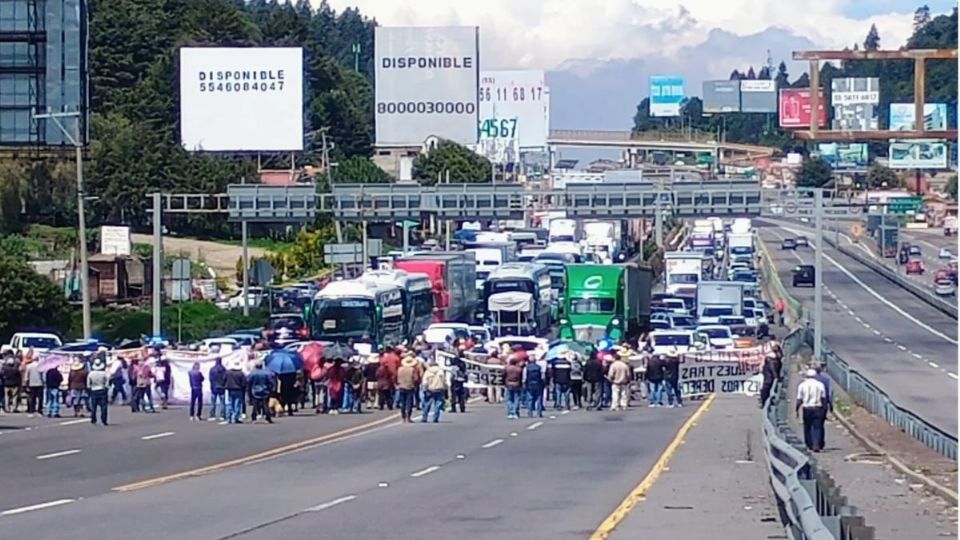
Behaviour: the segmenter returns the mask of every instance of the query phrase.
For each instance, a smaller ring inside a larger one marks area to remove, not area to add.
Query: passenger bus
[[[364,273],[359,279],[376,284],[396,285],[401,292],[404,314],[404,329],[405,339],[412,341],[414,337],[424,332],[432,322],[434,304],[432,283],[428,275],[422,273],[408,272],[401,270],[372,270]]]
[[[542,335],[550,330],[554,295],[551,285],[550,271],[546,266],[533,263],[506,263],[493,270],[484,284],[483,298],[487,321],[495,335]]]
[[[400,344],[405,339],[403,294],[397,285],[386,283],[376,283],[356,279],[331,282],[315,295],[310,315],[311,338],[315,340],[340,342],[369,343],[374,351]]]

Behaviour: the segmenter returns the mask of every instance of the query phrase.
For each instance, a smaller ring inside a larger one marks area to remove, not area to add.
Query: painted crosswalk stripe
[[[79,449],[73,449],[42,455],[36,456],[36,460],[45,460],[77,454],[82,451]]]

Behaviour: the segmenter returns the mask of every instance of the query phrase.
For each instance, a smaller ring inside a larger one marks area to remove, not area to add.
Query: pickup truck
[[[20,354],[32,349],[36,353],[42,353],[62,346],[62,341],[57,335],[50,333],[37,333],[24,332],[14,334],[11,339],[9,344],[0,346],[0,354],[9,352],[16,354]]]

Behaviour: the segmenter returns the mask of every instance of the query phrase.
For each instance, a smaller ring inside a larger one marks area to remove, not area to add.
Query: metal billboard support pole
[[[823,222],[823,188],[818,188],[815,192],[815,239],[816,249],[815,253],[814,312],[814,349],[813,358],[817,361],[822,361],[822,327],[823,311],[822,307],[823,253],[824,249]]]
[[[153,211],[153,228],[152,295],[152,335],[159,336],[161,332],[162,289],[162,259],[163,255],[162,242],[162,228],[161,193],[157,192],[151,194]]]
[[[241,290],[243,306],[242,312],[245,317],[249,316],[248,287],[248,273],[249,269],[248,248],[248,227],[247,220],[243,219],[241,221],[242,249],[242,281]]]

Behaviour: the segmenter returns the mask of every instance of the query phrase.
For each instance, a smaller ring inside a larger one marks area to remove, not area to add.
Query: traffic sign
[[[791,201],[786,201],[784,205],[784,209],[787,214],[796,214],[798,207],[796,201],[789,200]]]
[[[888,204],[888,213],[897,214],[902,214],[917,213],[921,211],[923,203],[923,198],[918,196],[913,196],[909,197],[898,197],[889,199]]]

